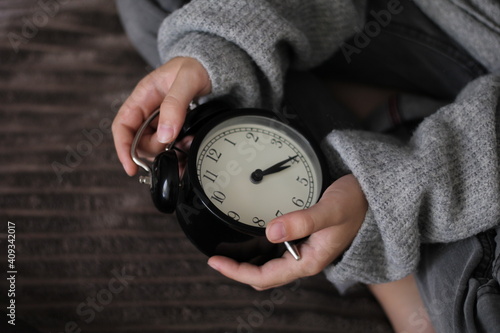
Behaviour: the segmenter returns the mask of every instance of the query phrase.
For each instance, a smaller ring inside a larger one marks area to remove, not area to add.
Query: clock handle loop
[[[157,155],[152,165],[146,160],[138,156],[137,151],[137,147],[145,130],[154,119],[158,116],[160,111],[158,109],[150,115],[150,116],[141,126],[136,134],[132,143],[130,152],[133,162],[146,171],[147,175],[139,177],[139,182],[150,186],[150,190],[153,201],[158,210],[165,213],[172,213],[176,208],[180,182],[179,177],[179,171],[177,155],[174,150],[175,141],[169,144],[161,154]]]
[[[132,160],[149,175],[145,177],[141,177],[139,181],[150,185],[150,179],[146,181],[146,177],[151,177],[152,171],[150,166],[145,159],[138,156],[137,151],[137,147],[140,141],[145,130],[154,119],[159,113],[159,109],[150,115],[150,116],[141,126],[135,136],[131,146],[130,153]]]

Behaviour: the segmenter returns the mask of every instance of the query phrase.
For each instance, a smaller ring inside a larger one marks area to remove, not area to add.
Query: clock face
[[[197,178],[206,197],[215,208],[234,221],[257,228],[265,228],[268,222],[277,217],[296,210],[308,208],[317,202],[321,193],[323,180],[320,162],[314,150],[306,138],[292,128],[276,120],[258,115],[242,115],[225,120],[214,127],[206,134],[199,145],[196,157],[196,168]]]

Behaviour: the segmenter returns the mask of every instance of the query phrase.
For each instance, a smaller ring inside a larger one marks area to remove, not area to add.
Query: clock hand
[[[250,179],[251,177],[252,182],[256,183],[260,182],[263,178],[263,176],[279,172],[291,166],[289,165],[285,166],[283,165],[294,159],[299,155],[295,155],[277,163],[266,169],[265,170],[257,169],[252,173]]]
[[[289,167],[289,165],[287,166],[282,166],[295,158],[299,156],[297,155],[295,155],[275,164],[272,166],[262,171],[264,175],[266,175],[274,173],[280,171]]]

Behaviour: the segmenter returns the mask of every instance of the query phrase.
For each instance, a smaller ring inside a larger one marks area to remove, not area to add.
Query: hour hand
[[[277,163],[266,169],[265,170],[257,169],[252,173],[250,178],[253,183],[258,183],[262,180],[265,175],[267,175],[279,172],[291,166],[289,165],[283,165],[285,164],[296,158],[299,155],[295,155]]]

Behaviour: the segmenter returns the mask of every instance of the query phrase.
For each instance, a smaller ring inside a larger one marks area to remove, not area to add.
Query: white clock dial
[[[216,208],[236,221],[255,227],[263,228],[274,218],[289,212],[310,207],[319,199],[322,182],[321,165],[309,142],[299,133],[290,127],[267,117],[248,115],[228,119],[209,131],[199,146],[196,162],[197,177],[207,197]]]

